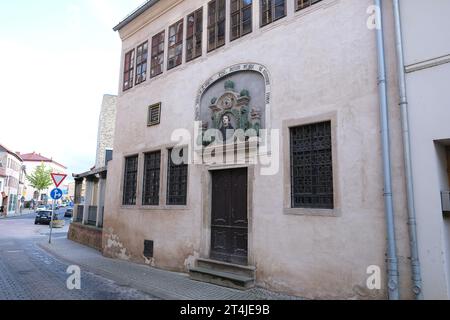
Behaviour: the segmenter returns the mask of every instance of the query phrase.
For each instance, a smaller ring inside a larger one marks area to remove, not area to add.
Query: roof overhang
[[[84,173],[78,174],[74,174],[72,175],[74,179],[81,179],[86,178],[93,177],[99,174],[103,174],[107,172],[107,167],[101,167],[103,168],[98,168]]]
[[[148,0],[148,1],[134,11],[130,14],[116,26],[112,29],[115,31],[119,31],[138,17],[142,14],[147,10],[154,6],[155,4],[159,2],[159,0]]]

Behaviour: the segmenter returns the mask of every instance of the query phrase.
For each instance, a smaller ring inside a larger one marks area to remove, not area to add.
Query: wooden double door
[[[212,179],[211,246],[211,259],[235,264],[248,265],[248,170],[245,168],[239,169],[211,171]]]

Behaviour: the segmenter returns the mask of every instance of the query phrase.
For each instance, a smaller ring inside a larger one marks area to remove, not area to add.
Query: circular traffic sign
[[[58,188],[56,188],[51,191],[50,195],[53,200],[58,200],[62,198],[63,194],[62,190]]]

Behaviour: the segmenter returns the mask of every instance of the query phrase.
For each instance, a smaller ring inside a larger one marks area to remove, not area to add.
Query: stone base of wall
[[[72,223],[69,228],[68,237],[69,240],[73,241],[100,251],[102,251],[102,236],[103,230],[95,227],[83,225],[79,223]]]

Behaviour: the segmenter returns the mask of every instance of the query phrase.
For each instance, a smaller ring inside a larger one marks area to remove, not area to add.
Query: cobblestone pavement
[[[101,300],[122,299],[133,300],[154,299],[177,300],[290,300],[299,298],[272,292],[262,288],[258,288],[242,291],[191,280],[186,274],[170,272],[132,263],[127,261],[115,260],[104,257],[97,251],[67,240],[67,228],[55,230],[52,245],[48,244],[48,226],[34,226],[33,215],[20,218],[0,220],[0,299],[52,299]],[[82,273],[81,278],[82,290],[69,291],[66,287],[66,281],[69,275],[65,273],[69,265],[76,265],[80,267]]]
[[[69,276],[66,272],[69,264],[59,261],[37,246],[36,242],[42,240],[43,236],[48,230],[48,226],[34,226],[34,214],[12,219],[1,219],[0,224],[0,300],[145,300],[156,299],[152,296],[126,286],[121,286],[114,282],[103,277],[87,272],[82,272],[82,289],[70,291],[66,286],[66,282]],[[66,235],[56,232],[55,239]]]

